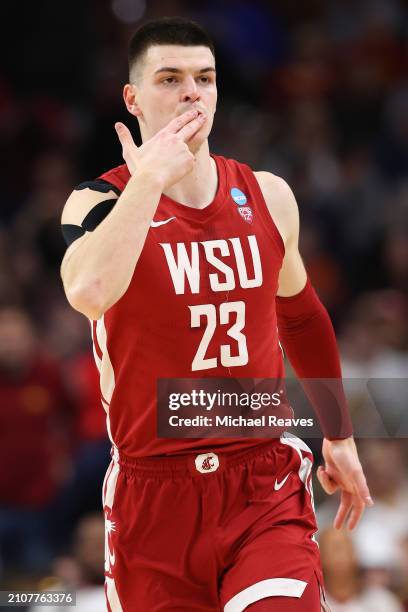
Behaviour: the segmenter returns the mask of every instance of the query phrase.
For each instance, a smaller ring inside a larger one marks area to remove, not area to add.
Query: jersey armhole
[[[102,180],[114,186],[114,191],[120,195],[124,189],[130,177],[130,173],[125,163],[102,174],[98,178],[98,180]]]
[[[285,254],[285,247],[283,239],[276,225],[267,205],[260,186],[252,169],[248,165],[242,164],[241,166],[245,176],[251,187],[257,197],[257,200],[260,204],[257,210],[261,215],[266,226],[266,227],[277,245],[283,258]]]

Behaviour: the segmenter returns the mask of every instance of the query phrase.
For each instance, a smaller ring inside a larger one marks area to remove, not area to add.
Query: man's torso
[[[275,299],[284,252],[282,239],[273,221],[253,172],[243,164],[215,156],[218,173],[218,188],[214,201],[202,210],[177,203],[162,195],[128,289],[119,301],[93,324],[94,355],[101,374],[102,402],[108,414],[108,429],[114,443],[125,455],[141,456],[183,453],[208,447],[204,439],[159,439],[156,434],[156,384],[158,378],[204,378],[208,377],[237,378],[280,378],[283,374],[282,355],[278,340],[275,306]],[[101,178],[123,190],[129,178],[128,168],[124,165],[103,174]],[[211,439],[211,447],[223,446],[234,450],[255,444],[254,439]]]

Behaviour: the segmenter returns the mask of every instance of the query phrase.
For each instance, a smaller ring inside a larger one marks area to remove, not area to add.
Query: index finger
[[[138,148],[134,142],[132,135],[130,131],[125,124],[120,122],[116,122],[114,126],[121,144],[124,149],[125,146],[129,147],[133,147],[136,149]]]
[[[178,133],[184,126],[197,117],[198,113],[197,109],[190,109],[172,120],[162,131],[167,132],[174,134]]]
[[[205,120],[206,120],[206,116],[200,113],[196,118],[187,123],[183,128],[179,130],[178,134],[185,143],[187,143],[203,125]]]

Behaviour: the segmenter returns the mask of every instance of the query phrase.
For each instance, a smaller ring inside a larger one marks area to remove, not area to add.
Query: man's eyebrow
[[[155,71],[154,74],[157,74],[165,72],[177,74],[179,74],[183,72],[182,70],[174,67],[162,67]],[[215,68],[210,66],[209,67],[203,68],[198,71],[200,74],[210,72],[214,72],[215,74]]]

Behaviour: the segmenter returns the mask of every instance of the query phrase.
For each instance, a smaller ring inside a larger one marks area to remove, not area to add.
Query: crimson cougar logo
[[[202,469],[207,471],[214,467],[214,465],[213,461],[211,457],[207,457],[207,458],[203,460],[202,465]]]
[[[201,473],[213,472],[217,470],[219,466],[219,461],[218,456],[214,453],[206,453],[198,455],[195,459],[195,465],[197,470]]]

